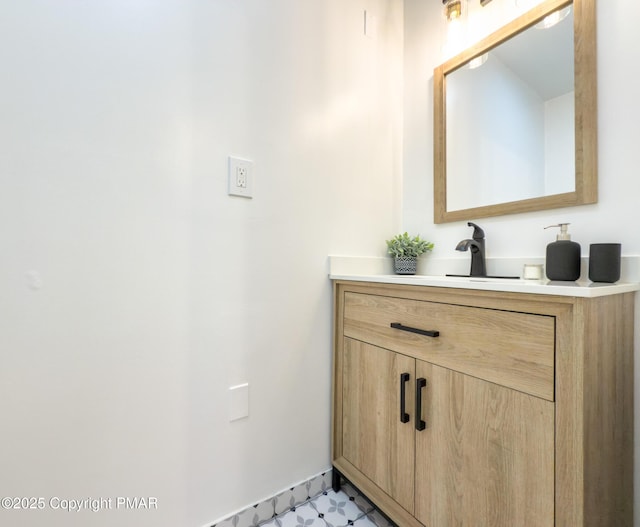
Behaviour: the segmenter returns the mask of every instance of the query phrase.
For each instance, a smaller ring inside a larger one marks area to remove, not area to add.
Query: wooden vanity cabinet
[[[338,281],[334,283],[335,303],[332,457],[334,468],[363,491],[385,513],[400,526],[463,527],[632,526],[633,468],[633,293],[587,298]]]

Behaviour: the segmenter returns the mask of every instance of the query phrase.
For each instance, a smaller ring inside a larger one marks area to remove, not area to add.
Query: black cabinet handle
[[[406,410],[406,398],[405,387],[406,383],[410,380],[410,373],[402,373],[400,376],[400,420],[403,424],[409,422],[410,417]]]
[[[407,326],[400,323],[391,323],[389,327],[396,329],[409,332],[427,336],[432,337],[439,337],[439,331],[435,330],[424,330]]]
[[[426,386],[427,382],[425,378],[420,378],[416,380],[416,416],[415,427],[417,431],[423,431],[426,427],[426,422],[422,418],[422,389]]]

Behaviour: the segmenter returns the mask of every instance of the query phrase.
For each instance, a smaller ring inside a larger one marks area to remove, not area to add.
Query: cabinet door
[[[417,361],[417,376],[427,379],[427,385],[423,390],[423,417],[427,424],[426,430],[416,433],[416,518],[424,524],[432,526],[550,527],[554,526],[554,403],[444,368]]]
[[[345,337],[343,363],[343,411],[342,420],[343,456],[367,477],[408,511],[413,513],[414,503],[414,472],[415,468],[414,449],[414,410],[415,360],[406,356],[354,340]],[[406,391],[405,404],[409,419],[403,424],[400,413],[402,388]],[[410,379],[402,378],[402,374],[408,374]]]

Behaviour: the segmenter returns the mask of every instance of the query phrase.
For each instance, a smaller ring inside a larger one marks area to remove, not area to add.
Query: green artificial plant
[[[407,232],[397,235],[393,238],[386,241],[389,254],[396,258],[403,257],[417,257],[433,249],[434,244],[423,239],[418,234],[414,237],[409,236]]]

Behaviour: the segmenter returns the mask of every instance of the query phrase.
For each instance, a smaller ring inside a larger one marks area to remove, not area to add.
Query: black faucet
[[[471,250],[471,261],[470,276],[475,277],[486,277],[485,250],[485,246],[484,231],[477,225],[469,221],[467,225],[475,228],[471,239],[467,239],[460,241],[456,247],[456,250],[463,251]]]

